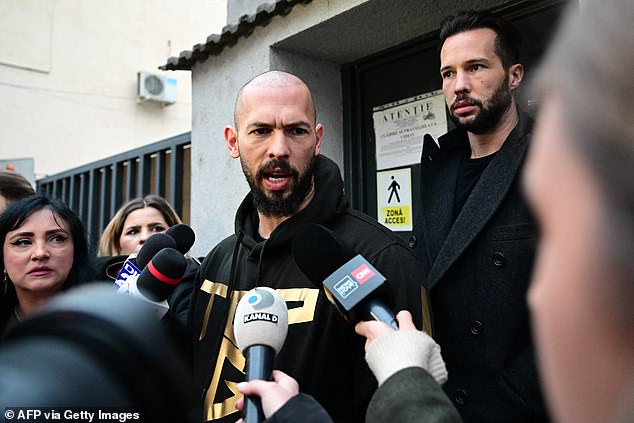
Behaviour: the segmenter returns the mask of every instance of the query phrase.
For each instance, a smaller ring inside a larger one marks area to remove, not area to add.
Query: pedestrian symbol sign
[[[378,220],[385,226],[394,231],[409,231],[413,230],[412,223],[411,178],[411,168],[404,168],[386,171],[377,172],[377,212]]]
[[[393,195],[396,195],[396,202],[400,204],[400,198],[398,194],[398,190],[400,189],[400,186],[393,175],[390,178],[392,181],[389,187],[388,188],[389,192],[390,192],[388,200],[388,204],[391,203],[391,202]]]

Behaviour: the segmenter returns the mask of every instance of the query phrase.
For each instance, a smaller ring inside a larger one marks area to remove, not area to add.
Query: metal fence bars
[[[98,240],[103,230],[121,205],[133,198],[153,194],[162,196],[171,204],[186,224],[190,220],[190,194],[191,132],[176,136],[57,174],[36,180],[37,192],[59,199],[64,202],[77,213],[85,227],[91,252],[96,252]]]

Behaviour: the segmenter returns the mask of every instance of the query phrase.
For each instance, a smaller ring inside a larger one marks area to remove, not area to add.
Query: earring
[[[9,279],[6,270],[4,270],[3,287],[3,295],[6,295],[7,287],[8,287],[8,283]]]

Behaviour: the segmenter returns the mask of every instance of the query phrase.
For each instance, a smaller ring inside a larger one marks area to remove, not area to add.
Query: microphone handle
[[[275,350],[269,346],[261,345],[253,345],[246,349],[246,356],[245,375],[247,381],[256,380],[263,380],[267,381],[271,380],[274,362]],[[260,396],[246,396],[244,404],[244,419],[245,423],[260,423],[264,421],[265,417],[262,409]]]
[[[383,322],[387,324],[391,327],[396,331],[399,331],[398,323],[394,314],[382,301],[376,298],[370,298],[365,304],[366,310],[369,316],[375,320]]]

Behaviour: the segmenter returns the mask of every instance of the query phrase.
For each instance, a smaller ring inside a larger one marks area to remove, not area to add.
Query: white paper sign
[[[373,108],[373,116],[376,145],[376,154],[377,170],[406,166],[419,163],[422,150],[423,136],[427,133],[431,134],[435,139],[447,132],[447,123],[444,98],[440,89],[431,92]]]

